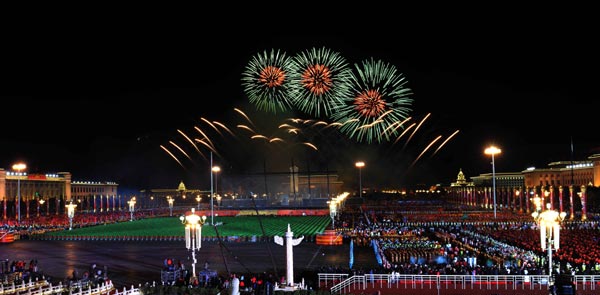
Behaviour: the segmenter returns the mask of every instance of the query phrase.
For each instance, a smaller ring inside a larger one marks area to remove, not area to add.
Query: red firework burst
[[[282,86],[284,82],[286,77],[285,73],[281,68],[273,66],[267,66],[260,72],[259,76],[258,81],[266,85],[267,87],[272,88]]]
[[[306,69],[302,75],[302,82],[303,86],[316,95],[321,95],[329,91],[332,87],[332,74],[330,69],[326,66],[322,64],[317,64],[311,66]]]
[[[366,117],[376,117],[380,115],[384,112],[386,106],[385,101],[381,93],[376,90],[366,90],[368,91],[363,91],[355,98],[354,102],[355,108],[360,115]]]

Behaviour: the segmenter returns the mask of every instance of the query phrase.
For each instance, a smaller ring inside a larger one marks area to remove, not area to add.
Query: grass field
[[[261,216],[260,218],[256,216],[239,216],[235,217],[214,217],[215,224],[221,224],[216,227],[220,236],[231,236],[248,237],[255,236],[259,237],[263,235],[261,224],[264,229],[266,236],[271,237],[276,235],[283,236],[286,231],[289,224],[294,236],[308,236],[322,233],[326,228],[330,224],[331,220],[329,216]],[[136,236],[173,236],[184,237],[184,226],[178,217],[169,217],[151,218],[96,226],[80,228],[75,227],[71,230],[58,231],[47,233],[47,235],[66,236],[96,236],[100,237],[115,236],[121,237]],[[217,237],[215,227],[210,225],[204,225],[202,231],[202,237]]]

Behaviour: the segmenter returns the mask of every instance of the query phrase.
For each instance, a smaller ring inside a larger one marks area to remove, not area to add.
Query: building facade
[[[108,211],[109,206],[116,211],[118,202],[116,200],[118,184],[111,182],[94,182],[72,181],[70,172],[46,173],[33,173],[9,171],[0,168],[0,207],[1,217],[5,220],[24,220],[42,215],[57,215],[65,213],[65,205],[70,202],[77,202],[79,210],[93,211],[93,208],[103,208]]]
[[[542,198],[542,204],[550,204],[551,208],[568,213],[571,219],[587,220],[588,202],[590,191],[600,185],[600,154],[593,154],[584,161],[563,161],[549,163],[547,168],[529,168],[520,172],[488,173],[473,177],[473,186],[468,186],[461,170],[456,182],[451,183],[447,190],[449,197],[454,201],[461,204],[489,209],[493,208],[495,199],[497,209],[530,213],[535,209],[532,200],[536,196]],[[495,179],[495,191],[493,191],[493,183]]]

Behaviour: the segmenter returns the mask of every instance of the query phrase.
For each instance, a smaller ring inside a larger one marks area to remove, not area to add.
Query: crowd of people
[[[480,211],[460,205],[453,205],[437,201],[425,202],[413,202],[401,205],[388,202],[373,203],[371,207],[363,205],[340,215],[340,224],[352,224],[339,230],[346,238],[351,240],[358,246],[374,246],[382,258],[379,272],[413,274],[546,274],[548,267],[547,257],[541,246],[538,226],[529,214],[515,211],[501,211],[495,219],[489,211]],[[562,224],[560,249],[554,254],[553,269],[557,272],[571,274],[600,274],[600,235],[598,217],[590,213],[586,221],[567,220]]]
[[[348,203],[336,216],[335,229],[347,241],[351,240],[356,247],[373,247],[382,259],[379,269],[362,269],[360,265],[354,269],[321,264],[315,272],[362,274],[368,273],[419,274],[499,275],[514,274],[547,274],[548,264],[546,253],[541,249],[538,226],[529,213],[506,210],[500,210],[495,217],[490,211],[436,201],[395,202],[388,200],[380,200],[353,205]],[[600,217],[589,211],[587,220],[568,219],[562,223],[560,248],[554,254],[553,269],[559,273],[600,275]],[[69,225],[68,219],[63,215],[27,218],[19,225],[8,219],[0,228],[24,235],[64,229]],[[130,220],[130,213],[123,211],[78,213],[73,220],[74,228],[126,221]],[[282,274],[268,273],[250,274],[236,274],[241,289],[265,290],[281,282]],[[186,277],[182,280],[174,280],[172,284],[198,286],[221,289],[229,287],[232,279],[229,275],[216,274],[205,279],[192,282]],[[3,265],[2,271],[3,279],[10,273],[25,273],[20,262]],[[135,211],[135,219],[166,215],[169,211]],[[106,279],[106,274],[94,272],[88,272],[79,278],[73,273],[73,279]],[[36,263],[29,263],[29,273],[35,272]],[[184,267],[172,262],[164,267]]]

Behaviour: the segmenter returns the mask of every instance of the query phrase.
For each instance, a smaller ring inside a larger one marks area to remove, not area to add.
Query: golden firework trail
[[[214,150],[214,145],[210,139],[201,129],[196,126],[194,126],[194,130],[195,128],[210,144],[213,150]]]
[[[254,127],[256,127],[256,126],[244,112],[237,108],[234,108],[234,110],[240,114]]]
[[[419,155],[412,163],[409,168],[410,170],[410,167],[414,166],[414,165],[420,158],[435,142],[441,138],[441,135],[438,135],[421,153]]]
[[[415,123],[413,123],[403,131],[396,139],[393,144],[396,144],[403,135],[409,130],[417,124]]]
[[[339,127],[343,125],[342,123],[338,122],[333,122],[328,125],[323,128],[334,127]]]
[[[204,145],[216,154],[220,156],[219,154],[214,147],[209,144],[202,139],[195,138],[195,141],[200,143]]]
[[[301,143],[310,147],[316,151],[318,151],[318,149],[314,144],[307,142],[305,142]]]
[[[211,122],[206,119],[201,117],[201,120],[205,122],[209,125],[218,133],[222,136],[222,134],[220,130]]]
[[[197,151],[199,153],[202,155],[202,153],[194,142],[182,131],[178,129],[176,130],[183,136],[184,136],[185,139],[188,140]]]
[[[246,125],[237,125],[236,127],[241,129],[245,129],[253,133],[257,133],[255,131]]]
[[[406,147],[408,143],[412,138],[416,132],[427,118],[432,114],[430,113],[428,113],[421,121],[418,125],[413,131],[411,135],[409,137],[405,143],[404,148]]]
[[[269,138],[263,135],[258,134],[256,135],[251,136],[251,139],[262,139],[269,140]]]
[[[362,129],[365,128],[370,128],[379,123],[383,122],[383,120],[378,119],[368,124],[365,124],[360,126],[355,129],[356,130]]]
[[[394,110],[389,110],[385,112],[376,119],[376,120],[380,120],[385,116],[392,112]]]
[[[284,142],[285,144],[285,140],[284,140],[280,138],[276,137],[269,140],[270,143],[277,142]]]
[[[190,160],[193,161],[191,157],[180,147],[172,141],[169,141],[170,144],[174,146],[182,153]]]
[[[397,125],[390,133],[390,134],[394,132],[412,118],[413,117],[409,117],[402,121],[397,121],[391,124],[385,129],[384,129],[380,135],[381,136],[385,135],[387,136],[386,132],[390,129]]]
[[[356,118],[352,118],[354,119],[350,119],[341,124],[340,125],[340,126],[356,121],[360,120]]]
[[[447,142],[459,132],[459,130],[456,130],[454,133],[449,136],[446,140],[442,142],[434,152],[432,155],[432,158]]]
[[[227,127],[223,124],[217,121],[213,121],[213,125],[214,124],[218,126],[219,126],[225,130],[230,134],[235,137],[235,134]]]
[[[170,155],[181,167],[185,169],[185,168],[181,162],[166,148],[162,145],[159,146]]]

